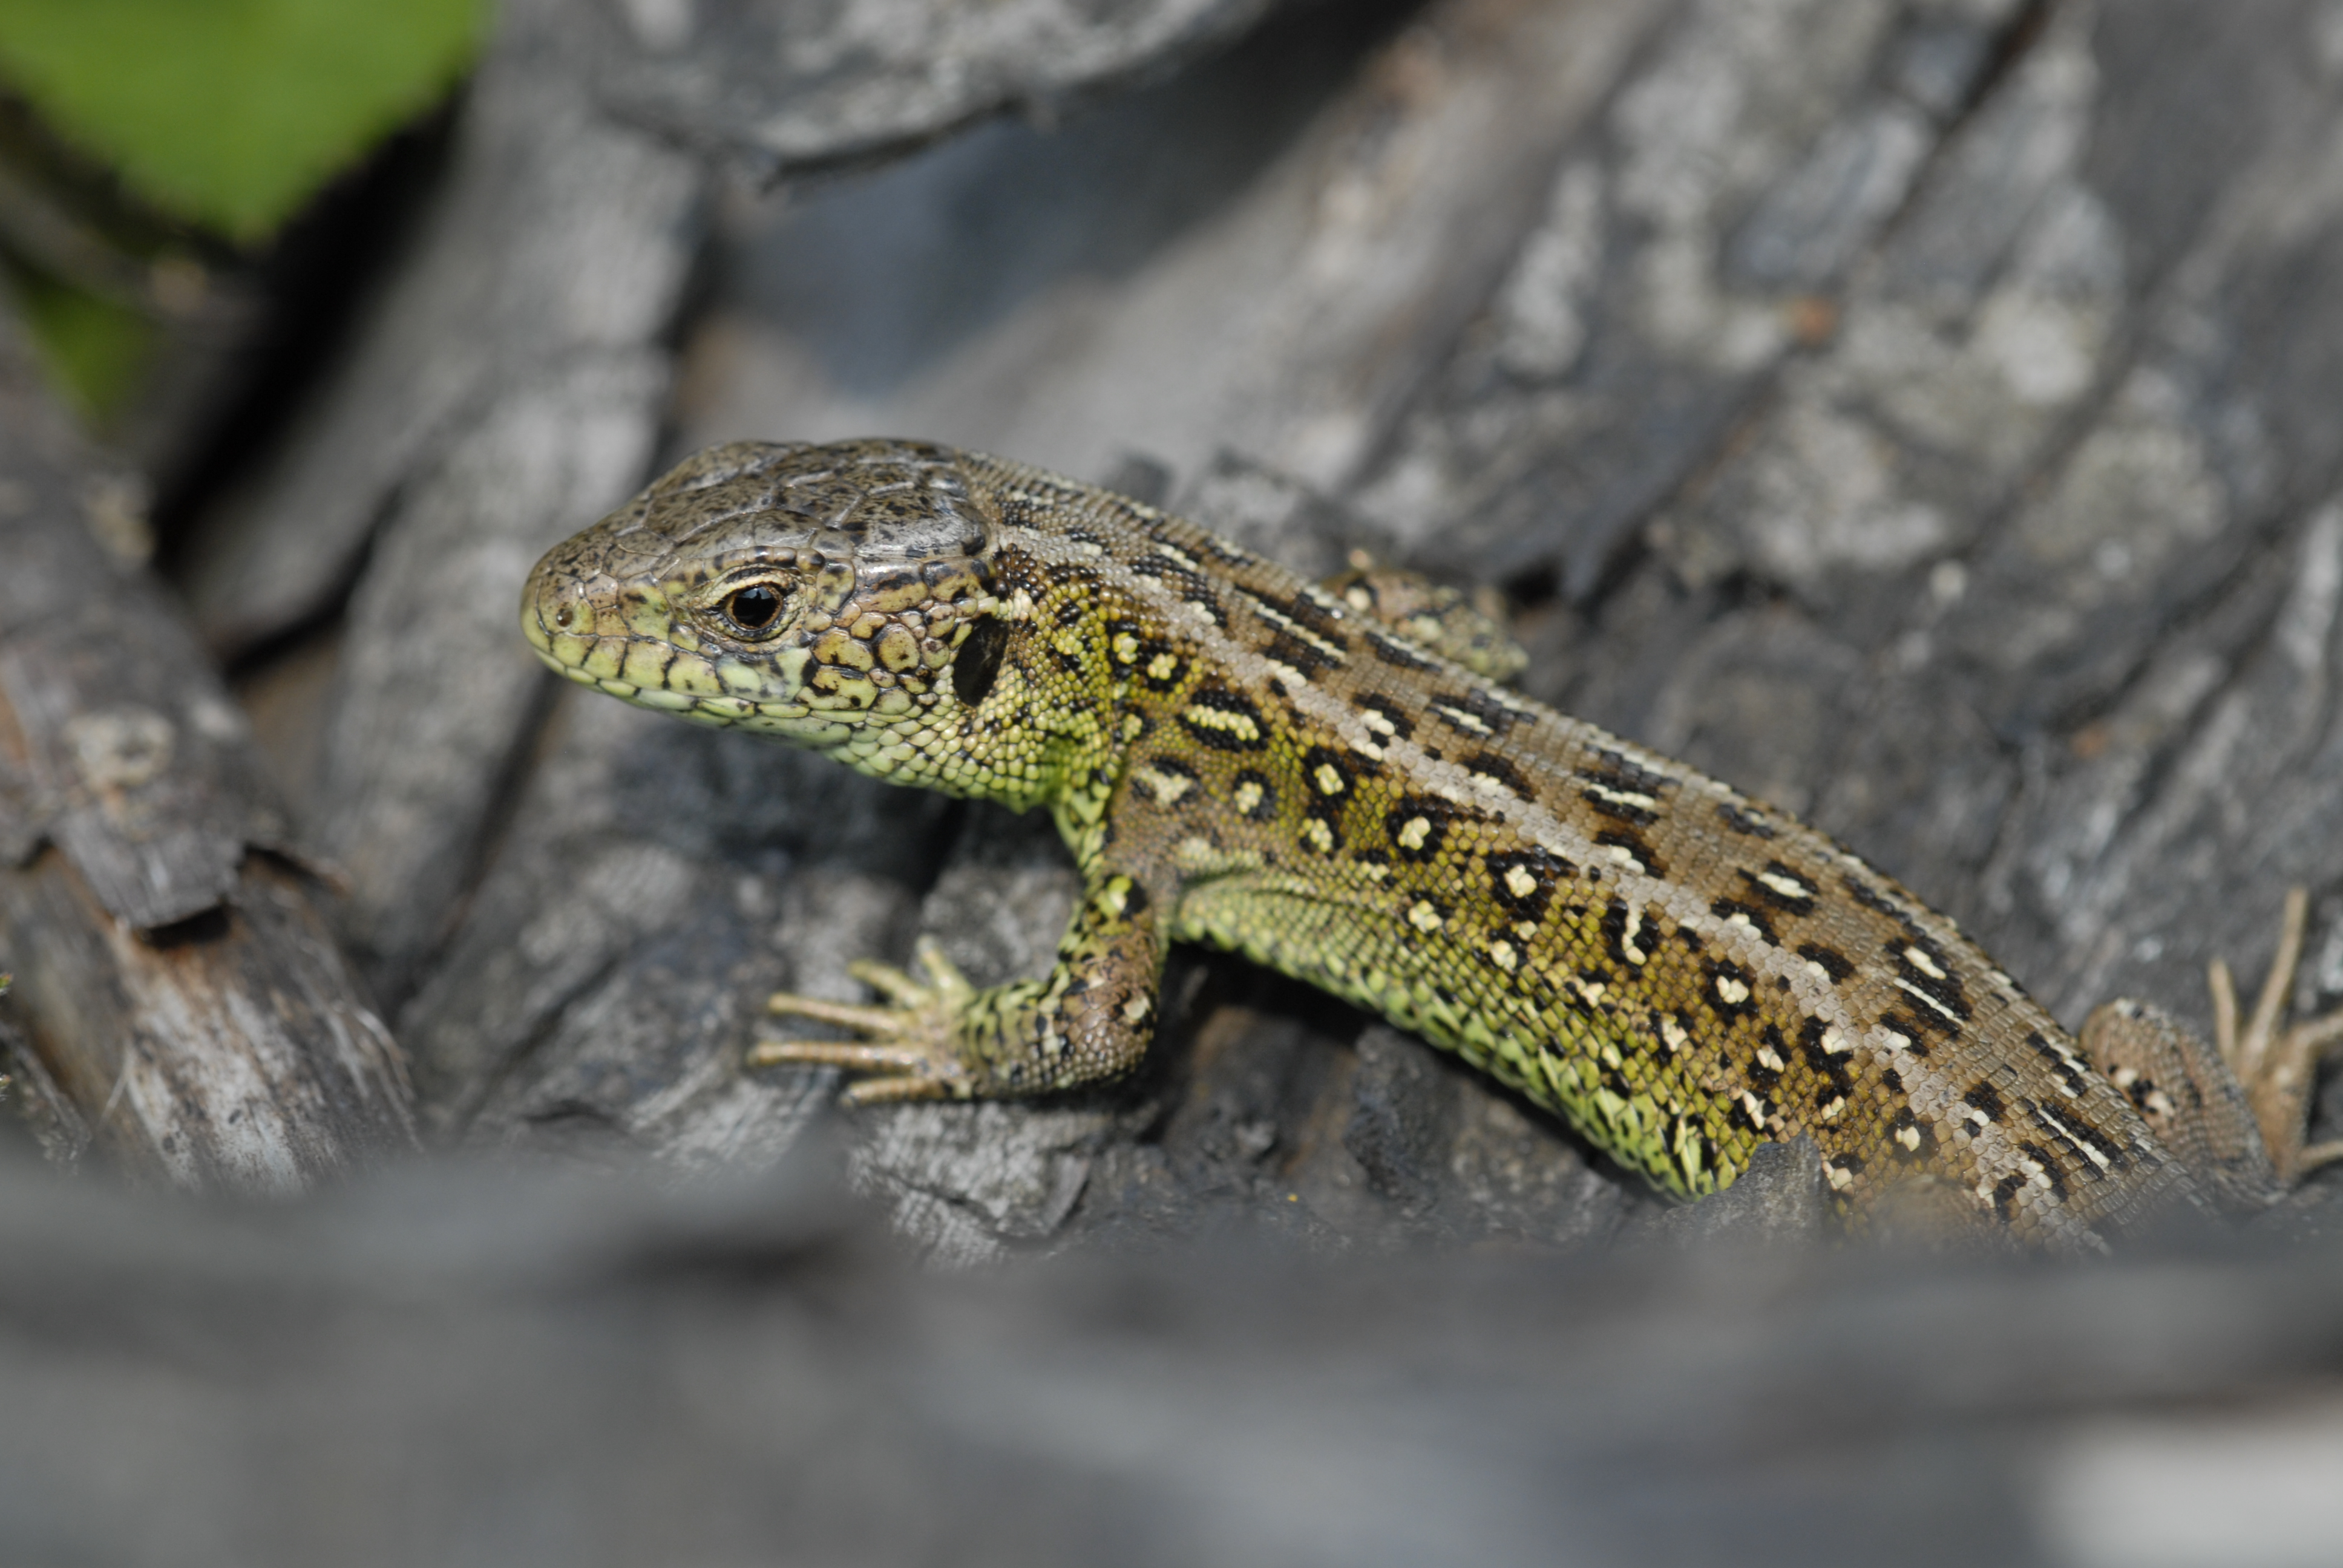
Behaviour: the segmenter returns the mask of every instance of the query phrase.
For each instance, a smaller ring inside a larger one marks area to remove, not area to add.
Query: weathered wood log
[[[104,1147],[133,1171],[177,1185],[289,1192],[414,1148],[408,1088],[400,1055],[339,958],[311,878],[286,856],[292,834],[266,785],[246,727],[174,601],[148,574],[109,558],[81,517],[88,492],[106,471],[52,406],[13,317],[0,319],[0,810],[10,854],[0,870],[0,964],[16,975],[5,1006],[21,1027],[38,1087],[59,1091]]]

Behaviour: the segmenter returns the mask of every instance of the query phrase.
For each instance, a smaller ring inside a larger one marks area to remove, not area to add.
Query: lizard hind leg
[[[2297,887],[2288,891],[2278,947],[2252,1013],[2240,1030],[2234,981],[2227,964],[2217,958],[2208,968],[2219,1052],[2247,1100],[2281,1185],[2289,1185],[2312,1170],[2343,1157],[2343,1141],[2306,1144],[2308,1111],[2319,1059],[2343,1043],[2343,1010],[2289,1023],[2285,1019],[2301,955],[2307,922],[2308,896]]]
[[[2128,1097],[2162,1146],[2202,1181],[2222,1211],[2248,1214],[2267,1206],[2282,1190],[2276,1166],[2257,1122],[2248,1096],[2217,1050],[2159,1007],[2132,999],[2119,999],[2096,1008],[2081,1030],[2080,1044],[2092,1065]]]
[[[2306,1145],[2308,1106],[2319,1058],[2343,1041],[2343,1011],[2288,1024],[2285,1017],[2301,953],[2308,902],[2301,889],[2289,891],[2278,951],[2252,1012],[2241,1024],[2234,980],[2227,963],[2217,959],[2208,967],[2217,1038],[2210,1046],[2158,1008],[2127,999],[2103,1005],[2087,1020],[2080,1040],[2091,1062],[2130,1097],[2161,1142],[2206,1181],[2222,1207],[2234,1212],[2261,1208],[2314,1168],[2343,1157],[2343,1141]]]
[[[1322,580],[1320,586],[1359,612],[1494,682],[1508,683],[1528,665],[1528,653],[1513,639],[1501,595],[1489,588],[1469,591],[1437,582],[1413,570],[1379,564],[1363,551],[1353,551],[1350,568]]]

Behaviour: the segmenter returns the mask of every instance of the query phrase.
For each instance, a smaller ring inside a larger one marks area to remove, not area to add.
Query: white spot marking
[[[1636,944],[1644,924],[1641,910],[1631,908],[1623,927],[1620,945],[1622,953],[1632,962],[1640,966],[1648,961],[1649,954]]]
[[[1942,980],[1946,978],[1946,971],[1923,950],[1916,946],[1907,946],[1904,950],[1904,958],[1915,967],[1932,979]]]
[[[1135,776],[1156,803],[1165,805],[1176,804],[1193,786],[1193,780],[1179,775],[1166,773],[1153,769],[1141,769]]]
[[[1957,1014],[1943,1002],[1924,990],[1899,976],[1895,982],[1898,988],[1930,1008],[1939,1015],[1956,1026],[1962,1021]]]
[[[1598,783],[1582,780],[1586,792],[1612,804],[1644,811],[1657,811],[1659,801],[1654,797],[1637,792],[1614,789]]]

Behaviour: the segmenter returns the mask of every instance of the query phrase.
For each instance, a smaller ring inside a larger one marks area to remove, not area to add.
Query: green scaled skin
[[[1154,508],[1029,467],[918,442],[876,440],[825,445],[739,443],[702,452],[540,561],[523,596],[523,630],[555,670],[628,701],[807,745],[876,778],[1052,812],[1086,889],[1049,977],[975,991],[930,951],[924,979],[860,966],[890,1005],[860,1009],[781,996],[775,1010],[849,1024],[862,1041],[779,1041],[756,1059],[849,1066],[857,1101],[1031,1095],[1111,1079],[1138,1063],[1152,1037],[1165,948],[1174,940],[1214,944],[1323,988],[1456,1052],[1549,1109],[1666,1192],[1698,1196],[1731,1182],[1763,1141],[1812,1136],[1843,1216],[1855,1222],[1897,1191],[2031,1243],[2082,1249],[2205,1195],[2134,1108],[2199,1065],[2162,1056],[2117,1089],[2104,1050],[2080,1046],[1946,919],[1821,835],[1694,771],[1512,693],[1428,647],[1438,618],[1384,604],[1371,575],[1331,592]],[[2268,1185],[2268,1156],[2240,1180]]]

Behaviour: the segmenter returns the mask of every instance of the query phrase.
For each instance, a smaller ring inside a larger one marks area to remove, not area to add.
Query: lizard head
[[[546,554],[522,593],[522,629],[543,660],[564,676],[628,700],[707,723],[758,729],[824,749],[849,748],[902,727],[927,728],[950,709],[977,701],[998,658],[997,638],[970,634],[990,606],[987,514],[948,449],[918,443],[873,439],[823,445],[742,442],[710,447],[679,464],[617,511]]]

